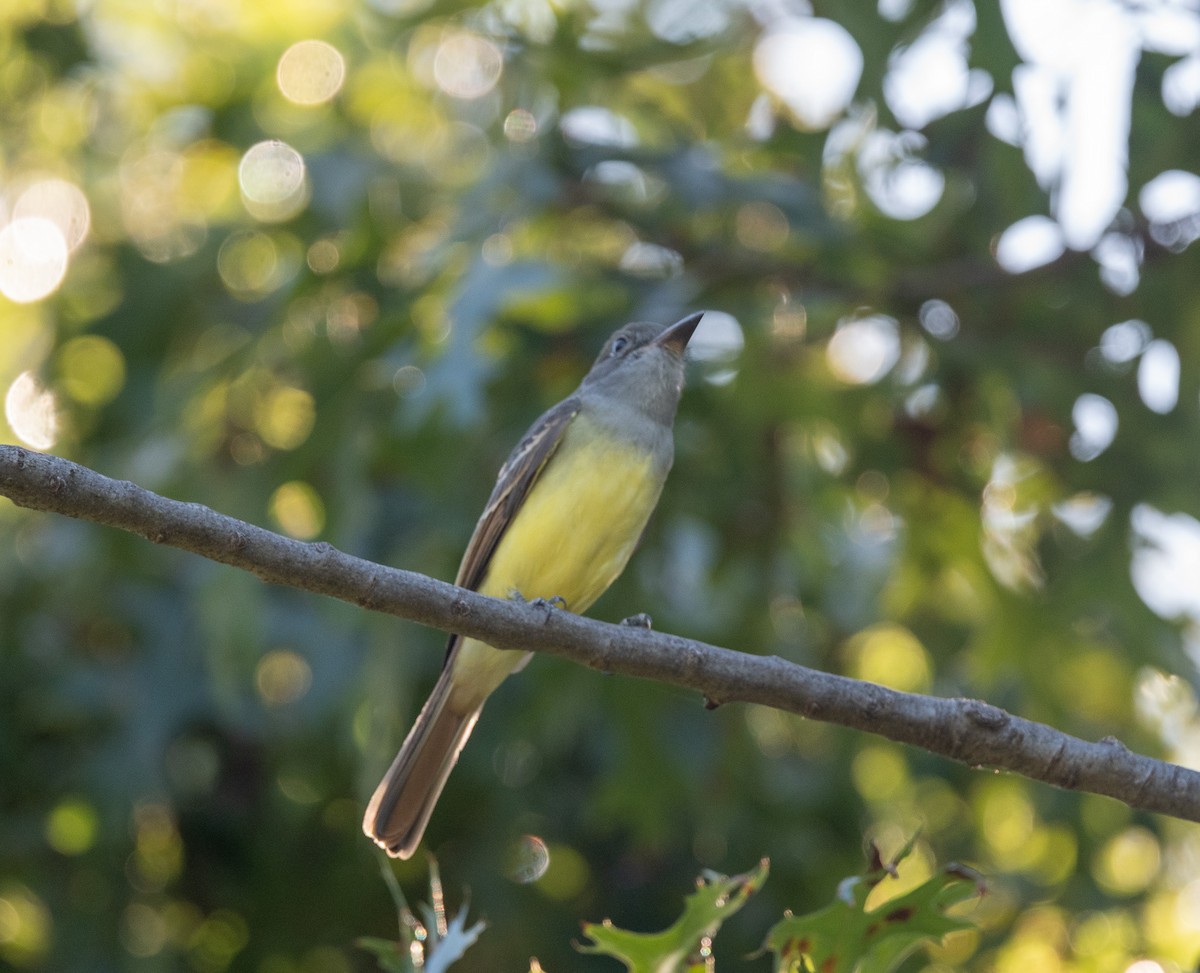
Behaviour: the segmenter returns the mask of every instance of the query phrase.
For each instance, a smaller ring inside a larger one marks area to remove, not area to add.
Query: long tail
[[[377,788],[367,808],[363,823],[363,831],[391,856],[407,859],[415,852],[443,787],[481,712],[482,703],[473,710],[464,714],[454,712],[449,705],[452,666],[447,665],[390,767]]]

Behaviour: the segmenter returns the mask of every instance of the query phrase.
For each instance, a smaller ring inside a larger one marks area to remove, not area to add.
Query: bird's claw
[[[651,616],[643,612],[623,619],[620,623],[621,625],[649,630],[652,629],[652,620]]]
[[[554,596],[549,599],[538,597],[529,602],[532,606],[549,611],[556,608],[566,610],[567,606],[566,600],[559,596]]]

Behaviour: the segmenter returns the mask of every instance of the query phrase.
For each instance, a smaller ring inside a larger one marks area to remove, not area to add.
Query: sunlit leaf
[[[581,952],[610,956],[623,962],[630,973],[667,973],[705,968],[698,957],[702,949],[711,948],[711,941],[727,918],[738,911],[767,878],[769,863],[764,859],[753,871],[736,876],[706,875],[699,880],[697,890],[686,898],[683,913],[670,928],[658,933],[640,933],[620,929],[609,923],[584,923],[582,933],[592,941],[579,945]]]
[[[868,872],[841,881],[834,901],[823,909],[803,916],[790,916],[777,923],[769,933],[763,947],[775,955],[778,973],[807,973],[813,969],[829,973],[891,973],[905,957],[922,944],[936,944],[948,933],[975,928],[969,920],[947,915],[946,909],[984,893],[980,876],[963,866],[949,865],[921,885],[870,910],[866,909],[867,897],[875,887],[895,876],[897,865],[912,851],[912,841],[887,865],[876,858]]]

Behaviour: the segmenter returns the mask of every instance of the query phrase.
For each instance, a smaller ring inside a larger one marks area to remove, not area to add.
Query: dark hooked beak
[[[684,318],[664,330],[658,337],[654,339],[653,344],[666,348],[674,353],[682,355],[685,349],[701,320],[704,312],[698,312]]]

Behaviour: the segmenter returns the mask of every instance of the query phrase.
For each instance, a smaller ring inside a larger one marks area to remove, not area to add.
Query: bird
[[[455,584],[493,597],[548,601],[576,613],[584,613],[621,573],[637,545],[660,496],[674,457],[673,426],[684,382],[686,348],[704,314],[699,311],[667,327],[643,322],[629,323],[612,334],[576,390],[537,419],[509,455],[464,553]],[[531,652],[496,649],[479,640],[451,635],[439,679],[364,812],[363,831],[390,856],[407,860],[416,851],[444,786],[488,699],[506,677],[527,665]]]

